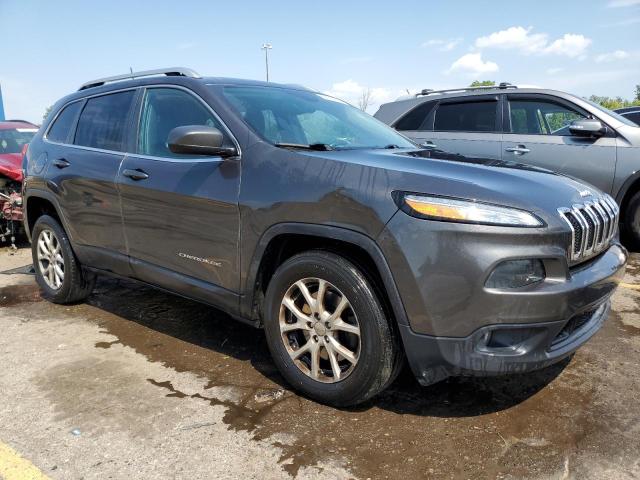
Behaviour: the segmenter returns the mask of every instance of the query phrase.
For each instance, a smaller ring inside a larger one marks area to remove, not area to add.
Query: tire
[[[37,282],[42,291],[43,297],[54,303],[61,304],[75,303],[86,299],[90,294],[95,284],[95,275],[83,272],[81,266],[72,250],[67,234],[55,218],[47,215],[43,215],[37,219],[32,232],[32,257]],[[52,268],[47,269],[47,265]]]
[[[351,406],[365,401],[382,391],[396,376],[401,358],[398,342],[373,287],[362,272],[353,264],[338,255],[322,251],[309,251],[297,255],[285,261],[273,275],[266,292],[264,326],[268,345],[277,368],[290,385],[299,392],[318,402],[338,407]],[[306,287],[307,297],[300,286]],[[318,302],[319,295],[324,302]]]
[[[624,213],[624,221],[623,223],[625,232],[629,242],[633,248],[640,248],[640,192],[637,192],[631,197]]]

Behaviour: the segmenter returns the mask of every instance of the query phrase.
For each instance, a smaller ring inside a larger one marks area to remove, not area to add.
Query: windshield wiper
[[[319,151],[329,151],[334,149],[330,145],[321,143],[308,144],[286,143],[275,143],[274,146],[282,148],[292,148],[312,150]]]

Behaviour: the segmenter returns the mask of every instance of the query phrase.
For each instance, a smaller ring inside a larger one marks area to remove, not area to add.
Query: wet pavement
[[[624,282],[615,295],[612,314],[602,330],[570,360],[533,374],[506,377],[450,379],[430,387],[420,387],[406,370],[386,392],[358,408],[338,410],[311,402],[290,391],[271,362],[262,331],[236,322],[209,307],[128,281],[102,278],[87,303],[61,307],[42,300],[30,274],[0,275],[0,384],[0,440],[10,444],[51,478],[409,478],[640,478],[640,255],[634,254]],[[28,253],[20,251],[10,259],[0,250],[0,272],[28,264]]]

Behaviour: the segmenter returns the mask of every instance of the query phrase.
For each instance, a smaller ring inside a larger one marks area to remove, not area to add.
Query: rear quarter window
[[[47,139],[53,142],[63,143],[67,143],[69,140],[70,133],[81,107],[81,102],[77,101],[66,106],[63,109],[54,121],[47,134]]]
[[[123,147],[129,113],[133,103],[135,92],[131,90],[90,98],[87,102],[80,115],[75,137],[74,144],[82,146],[114,151],[121,151]]]
[[[399,120],[394,124],[394,128],[399,131],[422,131],[431,130],[431,126],[427,124],[429,116],[436,104],[436,102],[425,102],[415,107],[407,113]]]

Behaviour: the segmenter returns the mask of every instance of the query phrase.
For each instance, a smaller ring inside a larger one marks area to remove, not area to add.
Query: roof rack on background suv
[[[135,72],[88,81],[81,85],[80,90],[96,87],[108,83],[144,77],[161,75],[172,76],[181,76],[193,78],[202,78],[199,74],[191,69],[180,67],[174,67],[172,68],[167,68]]]
[[[482,86],[466,87],[447,89],[440,90],[424,89],[419,93],[415,95],[416,97],[429,95],[436,94],[458,92],[462,92],[479,90],[500,89],[517,89],[518,87],[507,82],[502,82],[496,86]]]

